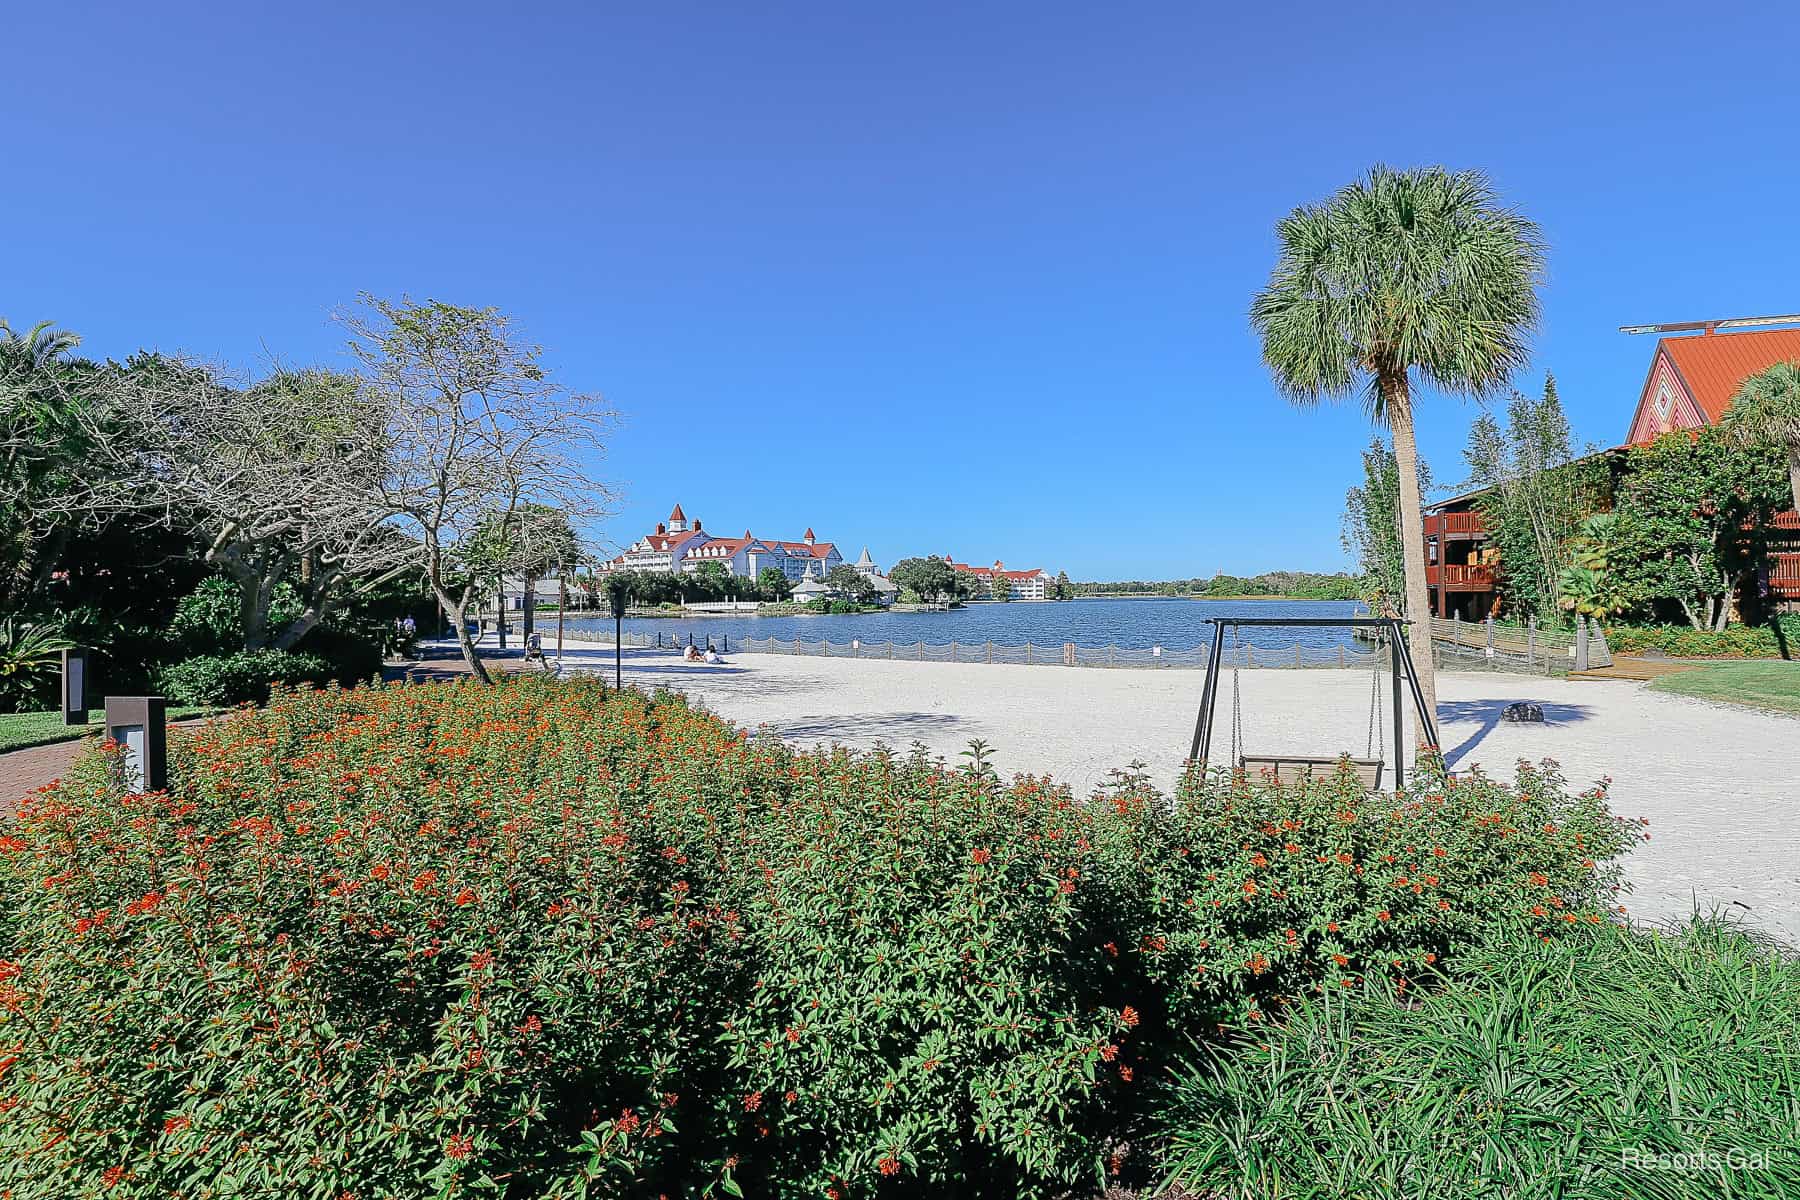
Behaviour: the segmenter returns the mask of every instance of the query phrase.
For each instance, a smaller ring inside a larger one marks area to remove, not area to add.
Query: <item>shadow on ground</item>
[[[967,731],[970,737],[979,736],[979,727],[963,718],[943,713],[909,712],[809,715],[782,721],[764,723],[761,728],[786,740],[805,743],[838,742],[866,744],[879,741],[901,748],[933,736]]]
[[[1504,710],[1517,701],[1510,699],[1439,702],[1437,718],[1440,729],[1451,724],[1474,724],[1478,727],[1454,748],[1447,748],[1444,755],[1447,766],[1455,767],[1501,724]],[[1536,704],[1542,709],[1544,718],[1542,725],[1531,723],[1519,725],[1520,729],[1547,732],[1557,726],[1591,719],[1592,709],[1585,705],[1535,701],[1527,701]]]

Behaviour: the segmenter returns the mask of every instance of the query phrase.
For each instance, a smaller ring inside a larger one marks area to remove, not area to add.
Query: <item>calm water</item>
[[[1055,603],[980,604],[944,612],[627,619],[627,632],[662,635],[677,640],[729,637],[734,643],[748,637],[786,639],[943,644],[947,642],[1058,645],[1070,641],[1080,645],[1146,649],[1156,645],[1179,650],[1211,643],[1212,629],[1206,620],[1220,616],[1315,617],[1355,615],[1361,606],[1351,601],[1231,601],[1175,599],[1086,599]],[[1301,645],[1328,649],[1351,644],[1348,630],[1324,628],[1274,629],[1242,631],[1243,642],[1271,649]],[[570,626],[612,629],[611,618],[570,618]],[[541,616],[539,628],[552,631]]]

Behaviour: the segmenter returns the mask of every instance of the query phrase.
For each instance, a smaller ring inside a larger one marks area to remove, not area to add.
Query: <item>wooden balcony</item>
[[[1459,538],[1478,538],[1486,536],[1487,531],[1483,517],[1478,511],[1427,514],[1423,519],[1423,532],[1426,537]]]
[[[1460,564],[1427,565],[1427,585],[1448,591],[1467,592],[1485,592],[1494,590],[1496,578],[1496,568],[1492,566],[1472,564]]]

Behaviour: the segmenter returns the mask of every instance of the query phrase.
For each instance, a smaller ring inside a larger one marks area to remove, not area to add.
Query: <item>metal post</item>
[[[563,571],[559,566],[559,599],[557,629],[557,652],[558,662],[560,666],[564,650],[564,620],[568,594]]]
[[[1398,621],[1391,623],[1392,707],[1395,761],[1394,774],[1394,784],[1396,791],[1404,786],[1405,741],[1405,730],[1402,717],[1401,679],[1403,671],[1402,633]]]
[[[506,650],[506,598],[503,586],[497,595],[497,625],[498,649]]]
[[[1211,731],[1223,638],[1224,626],[1222,622],[1215,621],[1213,641],[1208,658],[1200,709],[1196,722],[1195,732],[1189,755],[1190,762],[1197,763],[1204,772],[1210,748]]]
[[[622,615],[615,607],[615,688],[622,691]]]
[[[1527,664],[1528,670],[1535,665],[1537,623],[1534,615],[1528,619],[1527,632]]]

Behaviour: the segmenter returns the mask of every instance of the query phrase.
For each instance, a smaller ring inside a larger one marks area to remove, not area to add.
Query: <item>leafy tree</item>
[[[1346,551],[1356,556],[1361,575],[1363,597],[1375,611],[1403,611],[1405,590],[1405,549],[1401,535],[1400,478],[1397,456],[1378,436],[1362,452],[1364,483],[1347,491],[1341,538]],[[1415,460],[1415,487],[1421,494],[1431,489],[1430,466],[1421,458]]]
[[[1603,513],[1591,516],[1583,523],[1578,534],[1570,542],[1570,563],[1557,575],[1559,605],[1579,617],[1600,620],[1624,611],[1631,605],[1630,596],[1612,569],[1618,533],[1617,514]]]
[[[69,539],[80,529],[91,525],[92,506],[86,499],[95,482],[87,410],[93,405],[92,382],[99,370],[93,364],[65,358],[80,338],[42,322],[22,334],[0,319],[0,564],[0,615],[17,612],[39,603]]]
[[[1784,456],[1789,477],[1791,508],[1800,511],[1800,362],[1782,362],[1746,379],[1735,395],[1721,425],[1733,443],[1747,449],[1760,445],[1775,447]]]
[[[553,381],[542,364],[540,349],[522,339],[498,310],[363,296],[363,309],[340,317],[351,336],[351,350],[365,372],[362,394],[383,419],[384,470],[378,484],[379,505],[409,534],[410,562],[421,571],[454,627],[470,673],[483,682],[492,682],[467,630],[465,612],[476,597],[479,581],[459,571],[457,545],[485,522],[498,520],[502,528],[532,505],[588,514],[603,513],[611,494],[591,473],[612,416],[596,395],[575,392]]]
[[[1695,629],[1722,630],[1731,620],[1733,595],[1747,582],[1765,553],[1764,532],[1771,516],[1787,504],[1791,492],[1782,453],[1764,444],[1741,449],[1730,435],[1714,426],[1696,432],[1676,431],[1630,450],[1616,496],[1614,537],[1608,549],[1608,572],[1617,574],[1619,586],[1639,602],[1676,611]]]
[[[1605,465],[1572,457],[1569,426],[1552,377],[1547,377],[1541,399],[1533,400],[1515,392],[1509,403],[1504,427],[1491,413],[1484,413],[1473,423],[1465,456],[1471,471],[1469,486],[1488,490],[1476,504],[1488,529],[1488,540],[1498,551],[1502,568],[1498,586],[1510,609],[1518,616],[1552,617],[1558,609],[1562,574],[1571,564],[1571,542],[1584,519],[1605,503],[1609,480]]]
[[[1066,572],[1059,570],[1053,585],[1053,599],[1060,600],[1069,600],[1073,598],[1073,586]]]
[[[868,603],[874,599],[876,592],[874,584],[865,576],[849,564],[840,564],[832,569],[825,581],[831,595],[837,599],[858,604]]]
[[[773,602],[787,601],[792,596],[793,584],[779,567],[764,567],[757,576],[756,585],[762,599]]]
[[[1526,336],[1539,317],[1535,287],[1545,268],[1542,240],[1535,224],[1501,205],[1489,181],[1477,171],[1451,172],[1439,167],[1399,171],[1379,166],[1320,205],[1298,207],[1276,227],[1282,253],[1266,288],[1254,298],[1250,314],[1278,388],[1296,404],[1309,405],[1361,389],[1368,412],[1392,432],[1399,476],[1399,505],[1409,637],[1425,703],[1436,708],[1414,417],[1413,373],[1438,389],[1479,397],[1494,394],[1527,359]]]
[[[929,601],[952,598],[958,595],[958,573],[945,560],[935,557],[914,557],[901,560],[889,573],[889,577],[897,586],[917,594],[922,600]]]
[[[702,598],[722,600],[728,598],[734,589],[734,576],[724,564],[716,561],[707,561],[699,564],[687,577]]]
[[[1010,580],[1003,571],[997,570],[993,574],[990,589],[991,596],[995,601],[1008,602],[1012,597],[1012,585]]]

